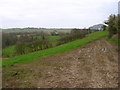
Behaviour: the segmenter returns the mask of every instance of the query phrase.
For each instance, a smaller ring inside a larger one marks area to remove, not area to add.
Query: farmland
[[[3,29],[3,38],[2,42],[3,52],[2,56],[5,57],[19,56],[17,55],[20,54],[27,54],[27,53],[36,51],[41,50],[48,48],[52,48],[65,43],[76,40],[77,39],[79,39],[85,37],[85,34],[87,34],[87,31],[83,30],[75,29],[74,31],[74,29],[70,31],[66,29],[67,30],[58,30],[58,32],[56,28],[56,30],[54,29],[50,31],[52,32],[45,31],[47,30],[41,31],[42,30],[35,32],[35,30],[34,30],[31,32],[22,32],[22,29],[21,32],[17,32],[20,30],[15,29],[16,32],[12,33],[13,32],[6,33]],[[9,30],[12,31],[12,29]],[[9,31],[8,29],[7,31]],[[77,30],[77,34],[76,32]],[[21,49],[21,53],[20,51]],[[80,34],[82,35],[79,35]],[[22,49],[23,48],[25,49]]]
[[[10,59],[3,60],[3,88],[11,87],[14,88],[51,88],[49,87],[56,88],[66,88],[71,87],[71,88],[75,87],[82,88],[110,88],[115,88],[117,87],[117,83],[118,73],[117,75],[118,70],[117,65],[118,67],[117,60],[118,56],[116,49],[116,47],[112,46],[108,41],[107,43],[106,36],[108,35],[108,31],[103,31],[101,32],[97,32],[90,34],[86,35],[86,37],[82,39],[76,40],[62,45],[44,50],[31,53],[24,55],[19,56],[10,58]],[[57,37],[54,37],[55,41]]]
[[[47,49],[45,50],[32,53],[20,56],[11,58],[7,60],[3,60],[3,67],[9,66],[13,66],[13,65],[18,63],[23,64],[33,62],[34,59],[42,57],[48,55],[56,54],[60,53],[65,52],[76,49],[76,48],[84,46],[86,44],[101,38],[103,38],[108,35],[108,32],[106,31],[102,31],[104,32],[98,32],[87,35],[86,38],[85,38],[78,40],[65,44],[58,47]]]
[[[108,38],[109,32],[107,31],[108,30],[89,33],[89,31],[87,30],[73,29],[69,31],[63,31],[51,30],[51,32],[45,31],[37,31],[27,32],[29,31],[20,32],[16,31],[14,33],[10,31],[9,33],[3,32],[3,47],[2,54],[3,58],[2,62],[3,72],[3,88],[11,87],[14,88],[47,88],[45,87],[52,88],[50,87],[59,88],[59,87],[66,88],[71,87],[71,88],[75,87],[84,88],[107,88],[105,87],[116,88],[117,86],[117,80],[118,76],[117,71],[118,73],[117,65],[118,67],[117,60],[118,56],[117,53],[117,49],[118,51],[117,45],[120,41],[116,38]],[[114,77],[115,79],[111,78]],[[110,82],[108,83],[105,82]]]
[[[65,32],[69,33],[72,29],[49,29],[43,28],[45,29],[39,28],[32,28],[34,29],[29,28],[25,28],[19,29],[21,28],[16,28],[14,29],[3,29],[2,31],[6,33],[19,33],[23,32],[21,33],[30,32],[39,32],[44,31],[50,34],[52,32],[55,30],[59,32],[64,32],[67,33]]]
[[[27,89],[25,90],[34,89],[49,89],[53,90],[54,88],[60,90],[64,89],[68,90],[73,88],[77,89],[81,88],[86,89],[98,88],[107,90],[110,89],[118,90],[120,85],[119,78],[119,67],[120,45],[120,13],[116,13],[116,6],[118,6],[118,11],[120,10],[119,5],[117,0],[101,0],[98,1],[94,0],[62,0],[1,0],[0,7],[1,14],[0,27],[0,56],[0,79],[1,77],[0,85],[0,89]]]
[[[15,47],[15,45],[11,45],[13,46],[10,46],[6,48],[5,47],[2,51],[2,56],[3,58],[12,57],[16,56]],[[55,47],[57,43],[57,38],[58,40],[59,36],[51,36],[50,39],[52,43],[53,47]],[[40,38],[40,37],[39,36],[39,38]]]

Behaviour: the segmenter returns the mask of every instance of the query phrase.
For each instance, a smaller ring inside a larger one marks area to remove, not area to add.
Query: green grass
[[[14,45],[9,47],[8,47],[2,50],[2,57],[11,57],[16,54],[15,53],[14,46],[15,48],[15,46]]]
[[[59,36],[50,36],[50,41],[52,42],[52,46],[55,47],[57,44],[57,40],[61,37]]]
[[[102,38],[106,37],[108,34],[108,32],[106,31],[100,31],[102,32],[97,32],[87,35],[87,37],[82,39],[78,40],[65,44],[58,47],[48,49],[41,51],[36,52],[27,54],[25,55],[20,56],[11,58],[6,60],[3,60],[2,66],[5,67],[14,66],[14,64],[25,64],[33,62],[36,58],[40,58],[44,56],[55,54],[56,54],[60,53],[65,52],[76,49],[77,48],[81,47],[89,43]]]
[[[107,39],[107,41],[117,44],[118,44],[119,48],[120,46],[120,39],[116,38],[109,38],[111,39]]]
[[[117,39],[109,38],[111,39],[107,39],[107,41],[114,42],[114,43],[118,43],[118,39],[116,38]]]
[[[50,38],[52,41],[56,41],[54,40],[59,39],[60,36],[50,36]]]

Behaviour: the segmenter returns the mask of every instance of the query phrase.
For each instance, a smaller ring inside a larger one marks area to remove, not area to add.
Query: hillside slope
[[[108,42],[104,39],[101,39],[94,42],[90,43],[83,47],[76,49],[76,50],[65,53],[54,55],[48,57],[40,58],[42,59],[37,59],[33,62],[34,63],[21,65],[17,64],[13,67],[9,67],[3,68],[3,87],[18,87],[16,88],[25,87],[48,88],[75,88],[73,87],[80,88],[117,88],[118,81],[118,54],[117,50],[118,48],[113,46]]]
[[[31,63],[37,58],[41,58],[45,56],[56,54],[70,51],[76,49],[80,47],[82,47],[87,44],[96,40],[106,37],[108,35],[108,31],[100,31],[102,32],[97,32],[89,34],[84,38],[83,39],[75,40],[75,41],[64,44],[57,47],[44,50],[31,53],[15,57],[11,58],[10,58],[7,60],[3,60],[2,65],[4,67],[14,66],[16,64],[22,64]]]

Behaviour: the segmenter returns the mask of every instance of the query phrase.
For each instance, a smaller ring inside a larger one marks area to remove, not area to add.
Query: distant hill
[[[62,32],[69,32],[73,29],[71,28],[72,29],[66,28],[37,28],[27,27],[25,28],[14,28],[2,29],[2,32],[9,33],[13,33],[26,32],[39,32],[43,31],[48,32],[53,32],[55,30]]]

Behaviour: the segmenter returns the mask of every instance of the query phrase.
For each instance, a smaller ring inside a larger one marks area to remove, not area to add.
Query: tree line
[[[58,41],[58,45],[64,44],[75,40],[84,38],[87,33],[88,35],[88,30],[74,29],[73,29],[70,34],[65,35],[61,37]]]
[[[16,53],[20,55],[25,54],[32,52],[41,50],[50,48],[51,46],[52,48],[52,42],[51,44],[50,39],[48,35],[46,34],[48,33],[41,32],[39,33],[34,34],[36,33],[33,34],[35,35],[27,35],[21,36],[18,40],[18,42],[17,42],[15,47]]]

